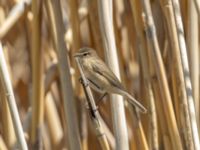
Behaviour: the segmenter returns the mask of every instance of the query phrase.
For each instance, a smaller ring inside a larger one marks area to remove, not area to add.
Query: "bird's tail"
[[[128,103],[129,102],[133,105],[138,109],[139,109],[139,111],[143,112],[141,113],[146,113],[147,111],[147,109],[140,103],[132,96],[126,92],[123,93],[123,95],[128,99]]]

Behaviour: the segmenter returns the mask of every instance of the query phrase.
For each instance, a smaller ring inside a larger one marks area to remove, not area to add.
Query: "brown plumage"
[[[97,54],[96,51],[91,48],[81,48],[78,53],[75,54],[75,57],[78,57],[81,64],[83,68],[84,73],[90,84],[93,89],[99,92],[104,93],[112,93],[121,95],[128,99],[129,102],[138,108],[141,112],[146,113],[147,109],[134,98],[128,93],[127,93],[125,89],[119,80],[116,76],[111,70],[100,58]]]

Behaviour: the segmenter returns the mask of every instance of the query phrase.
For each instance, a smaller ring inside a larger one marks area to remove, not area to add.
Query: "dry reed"
[[[156,0],[118,0],[114,1],[90,0],[42,0],[0,0],[0,39],[4,49],[0,48],[0,113],[0,149],[28,149],[27,145],[32,149],[64,149],[81,150],[99,149],[147,150],[152,149],[157,150],[161,149],[168,150],[190,150],[199,149],[200,118],[199,71],[199,46],[200,42],[199,33],[200,4],[198,0]],[[123,100],[121,96],[115,95],[104,97],[97,107],[94,100],[99,99],[100,94],[92,91],[86,87],[82,88],[79,81],[80,73],[84,77],[73,56],[78,49],[85,46],[95,48],[101,58],[105,60],[113,71],[121,80],[125,88],[145,106],[148,110],[147,114],[140,114],[131,106]]]

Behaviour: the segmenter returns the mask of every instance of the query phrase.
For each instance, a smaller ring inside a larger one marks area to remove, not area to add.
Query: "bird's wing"
[[[103,76],[114,86],[119,88],[124,89],[124,88],[119,80],[116,76],[111,70],[112,69],[109,69],[107,65],[101,60],[97,61],[94,65],[93,63],[93,70],[97,73]]]

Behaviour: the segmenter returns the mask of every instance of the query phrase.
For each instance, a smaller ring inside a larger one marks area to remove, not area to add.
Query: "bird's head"
[[[94,57],[98,56],[97,55],[96,51],[93,49],[92,48],[84,47],[85,48],[81,48],[77,53],[75,53],[74,57],[81,59],[86,59]]]

